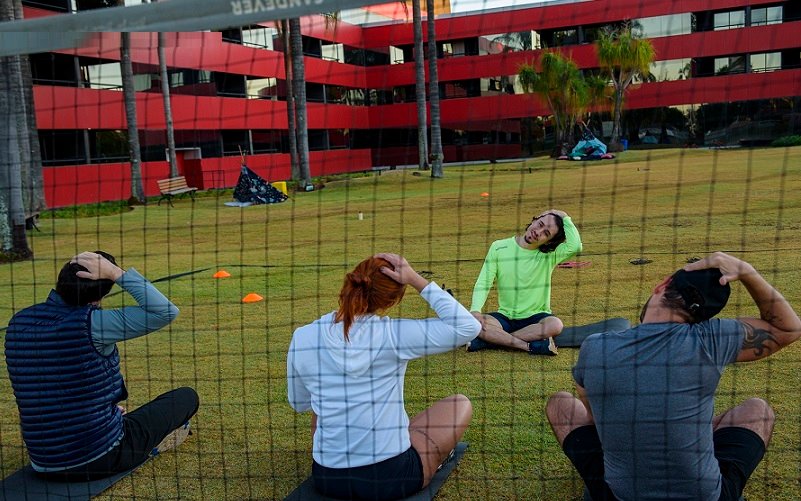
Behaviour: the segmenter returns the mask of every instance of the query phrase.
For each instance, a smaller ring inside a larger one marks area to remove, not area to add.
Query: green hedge
[[[770,146],[778,147],[801,146],[801,135],[787,135],[789,136],[784,136],[777,139],[772,142]]]

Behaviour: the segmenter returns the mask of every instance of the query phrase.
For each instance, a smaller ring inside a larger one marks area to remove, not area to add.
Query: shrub
[[[778,147],[801,146],[801,135],[787,135],[789,136],[784,136],[777,139],[772,142],[770,146]]]

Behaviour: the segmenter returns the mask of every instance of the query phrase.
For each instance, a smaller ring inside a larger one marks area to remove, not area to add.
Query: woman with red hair
[[[346,276],[340,293],[338,310],[296,330],[291,341],[287,360],[289,404],[298,412],[312,410],[313,454],[312,476],[316,489],[325,496],[342,499],[397,499],[407,497],[427,486],[440,465],[459,441],[472,418],[472,404],[461,393],[444,398],[410,420],[404,408],[403,387],[407,364],[410,360],[449,351],[466,344],[478,335],[481,326],[468,310],[435,283],[429,282],[417,273],[404,258],[396,254],[382,253],[362,261]],[[401,301],[407,284],[415,288],[437,314],[437,318],[419,319],[400,319],[379,315]]]

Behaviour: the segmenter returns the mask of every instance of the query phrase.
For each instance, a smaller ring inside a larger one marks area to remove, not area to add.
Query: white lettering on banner
[[[270,11],[278,9],[281,10],[289,8],[324,4],[327,0],[233,0],[231,3],[231,12],[235,15],[242,15]]]

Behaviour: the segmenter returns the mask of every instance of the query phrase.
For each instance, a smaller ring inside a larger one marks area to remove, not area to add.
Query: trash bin
[[[622,148],[623,151],[626,151],[628,148],[628,140],[626,139],[621,139],[620,141]]]

